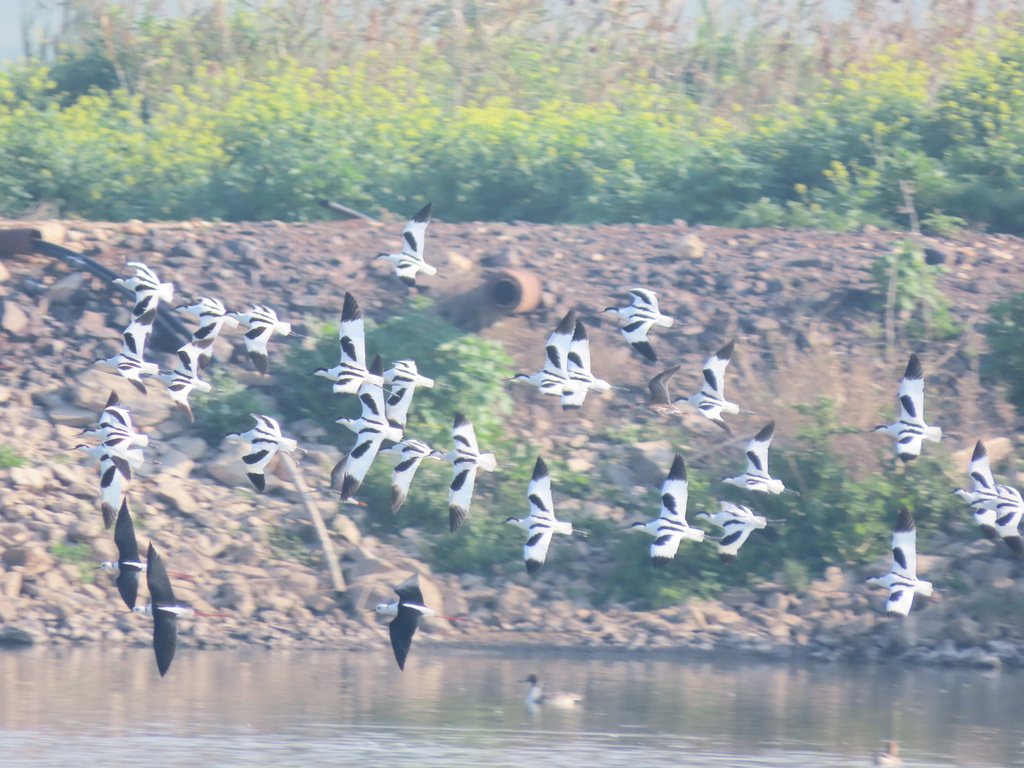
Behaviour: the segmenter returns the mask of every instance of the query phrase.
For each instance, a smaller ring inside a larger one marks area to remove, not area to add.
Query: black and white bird
[[[249,444],[249,452],[241,458],[246,466],[246,474],[257,490],[263,492],[266,486],[266,480],[264,471],[279,450],[289,453],[296,451],[298,446],[294,439],[283,437],[278,421],[270,417],[253,413],[249,414],[256,420],[256,426],[245,433],[237,433],[229,435]]]
[[[374,609],[377,614],[396,617],[389,623],[389,633],[396,660],[400,669],[403,670],[410,650],[413,637],[422,617],[434,617],[452,620],[463,620],[457,617],[444,616],[425,605],[419,582],[419,575],[415,574],[398,585],[394,591],[399,595],[399,601],[392,603],[380,603]]]
[[[647,289],[635,288],[629,291],[632,301],[631,305],[621,308],[610,307],[601,312],[614,314],[625,323],[622,329],[622,333],[628,343],[646,359],[653,363],[657,363],[657,356],[648,339],[648,333],[653,326],[669,328],[673,325],[673,318],[663,315],[659,310],[656,292]]]
[[[395,274],[404,283],[409,286],[415,286],[417,273],[422,271],[425,275],[433,275],[438,274],[436,268],[426,263],[424,257],[424,245],[426,228],[430,221],[432,210],[432,203],[428,203],[408,222],[403,232],[403,247],[400,253],[390,254],[380,253],[376,258],[382,258],[387,260],[395,266]]]
[[[787,491],[782,481],[771,477],[768,468],[768,451],[774,435],[775,422],[771,421],[747,444],[746,455],[748,462],[746,472],[738,476],[723,478],[721,482],[730,484],[756,492],[772,494],[779,494],[784,492],[796,494],[796,491]]]
[[[973,451],[969,468],[969,473],[974,485],[971,491],[959,489],[953,492],[970,505],[974,517],[986,538],[994,540],[999,537],[996,527],[997,508],[1000,500],[999,490],[991,471],[989,457],[983,441],[978,440]]]
[[[404,430],[389,423],[386,414],[384,388],[375,382],[383,379],[383,364],[378,354],[369,370],[371,378],[364,379],[358,391],[358,396],[361,406],[361,416],[355,419],[343,417],[335,421],[356,433],[356,443],[344,458],[332,469],[331,488],[340,492],[342,501],[352,498],[358,490],[385,440],[401,442]]]
[[[200,297],[197,304],[177,308],[177,311],[197,317],[200,322],[199,328],[194,331],[189,342],[178,350],[179,367],[186,373],[198,377],[202,369],[208,365],[212,355],[213,344],[223,327],[236,328],[240,322],[233,316],[228,314],[223,302],[218,299],[207,297]]]
[[[118,374],[130,382],[143,394],[147,393],[146,385],[141,381],[143,377],[156,375],[159,371],[157,364],[146,362],[144,358],[145,347],[157,315],[157,299],[151,296],[145,298],[135,306],[135,310],[141,310],[141,314],[133,318],[122,334],[122,346],[119,353],[110,358],[100,360],[96,362],[115,368]]]
[[[101,563],[100,568],[117,572],[116,587],[129,610],[134,610],[136,606],[140,575],[147,570],[146,564],[141,561],[133,524],[126,497],[122,502],[118,512],[114,533],[114,539],[118,552],[118,561]]]
[[[702,529],[690,526],[686,519],[686,507],[688,499],[688,482],[684,458],[681,454],[675,454],[669,473],[661,488],[661,504],[659,517],[648,523],[638,522],[631,525],[629,529],[640,529],[656,537],[650,548],[653,565],[658,566],[667,565],[675,556],[682,541],[687,540],[702,542],[705,538],[705,533]]]
[[[524,518],[507,518],[505,522],[520,528],[528,533],[528,538],[524,548],[524,559],[527,572],[533,574],[544,564],[553,534],[571,535],[573,531],[572,523],[556,520],[554,510],[549,470],[543,458],[538,456],[531,479],[528,486],[527,495],[530,505],[530,515]]]
[[[900,413],[899,420],[891,425],[881,425],[874,428],[874,432],[884,432],[896,438],[896,453],[903,462],[911,461],[920,455],[923,439],[938,443],[943,435],[940,427],[926,425],[924,414],[924,384],[922,367],[916,354],[912,354],[907,365],[901,384],[899,393]]]
[[[269,371],[269,355],[267,349],[268,342],[274,333],[286,336],[291,335],[291,324],[279,320],[277,314],[271,307],[263,305],[254,305],[253,309],[246,313],[231,313],[227,316],[232,318],[247,328],[244,337],[247,352],[254,366],[259,373],[266,375]]]
[[[531,674],[519,682],[530,683],[531,687],[525,701],[530,712],[535,714],[542,708],[567,709],[575,709],[582,705],[584,698],[581,694],[564,692],[552,693],[545,693],[543,687],[536,674]]]
[[[885,608],[890,615],[908,616],[916,593],[928,597],[933,591],[932,583],[918,579],[916,572],[917,563],[916,546],[916,528],[912,514],[904,506],[900,511],[898,520],[892,541],[893,563],[890,573],[884,576],[869,578],[866,583],[887,588],[890,594]]]
[[[545,349],[545,363],[541,371],[532,375],[518,373],[510,380],[524,382],[538,388],[542,394],[562,397],[568,384],[568,356],[578,322],[578,317],[574,309],[570,309],[556,327],[549,337]]]
[[[374,375],[366,368],[364,319],[357,301],[350,293],[346,293],[339,328],[339,337],[341,358],[339,365],[329,369],[325,368],[318,369],[312,374],[328,378],[333,382],[333,393],[345,395],[357,393],[365,380],[381,386],[385,383],[382,375]]]
[[[160,373],[153,377],[166,385],[168,394],[177,409],[187,418],[190,423],[194,423],[195,419],[188,397],[195,390],[206,393],[212,391],[212,385],[183,370],[179,365],[170,373]]]
[[[591,371],[591,359],[589,343],[585,326],[581,320],[577,320],[575,330],[571,340],[566,358],[567,364],[567,383],[563,390],[561,401],[563,410],[582,407],[589,391],[602,392],[610,390],[612,386],[606,381],[596,378]]]
[[[135,268],[136,275],[129,278],[115,278],[112,283],[129,289],[134,292],[136,308],[142,302],[151,298],[169,303],[173,300],[174,288],[173,283],[163,283],[152,269],[142,262],[128,262],[127,266]]]
[[[408,413],[416,387],[421,386],[431,389],[435,383],[433,379],[419,374],[415,361],[411,360],[399,360],[394,363],[392,368],[384,372],[383,377],[386,382],[391,385],[391,392],[386,399],[386,414],[388,422],[392,425],[404,430],[407,423]]]
[[[114,535],[115,544],[118,550],[118,560],[102,562],[98,568],[118,574],[115,583],[120,595],[129,609],[134,611],[136,606],[140,576],[147,571],[147,564],[141,560],[132,520],[126,498],[118,511]],[[184,579],[193,579],[190,575],[168,572],[171,576]]]
[[[471,504],[477,470],[491,472],[498,466],[493,453],[480,453],[472,423],[462,414],[456,414],[451,435],[456,447],[445,453],[434,451],[435,456],[453,464],[453,479],[449,488],[449,513],[450,531],[454,532],[461,526],[467,516]]]
[[[175,655],[178,631],[177,620],[181,618],[190,618],[194,616],[223,617],[224,614],[205,613],[186,606],[177,605],[168,572],[161,558],[156,551],[152,542],[150,542],[147,555],[146,571],[147,583],[150,595],[150,603],[142,606],[135,605],[132,612],[153,617],[153,645],[159,672],[162,678],[169,669]]]
[[[731,340],[706,361],[703,368],[703,382],[701,390],[692,396],[675,400],[674,404],[685,402],[697,408],[699,413],[723,429],[727,434],[731,434],[731,430],[722,417],[722,414],[736,414],[744,412],[739,406],[726,400],[724,393],[725,373],[734,351],[735,340]]]
[[[1007,545],[1016,557],[1024,557],[1024,545],[1019,529],[1024,513],[1024,498],[1016,488],[1008,485],[999,485],[999,501],[996,507],[995,527],[997,534]]]
[[[399,460],[393,470],[391,485],[391,507],[392,513],[397,513],[407,498],[412,481],[419,466],[424,458],[439,458],[429,445],[415,439],[407,439],[379,452],[399,456]]]
[[[714,513],[703,511],[695,513],[695,517],[706,520],[722,528],[724,532],[718,543],[719,561],[727,565],[735,560],[740,548],[754,530],[764,529],[768,524],[784,524],[785,521],[777,520],[768,521],[765,517],[756,514],[748,507],[721,500],[719,510]]]
[[[652,377],[648,383],[649,395],[645,402],[636,404],[636,407],[645,407],[663,418],[681,417],[684,413],[672,401],[668,387],[668,383],[681,366],[676,365]]]

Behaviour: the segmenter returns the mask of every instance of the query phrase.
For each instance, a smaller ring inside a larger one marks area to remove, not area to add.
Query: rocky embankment
[[[864,587],[863,578],[889,567],[881,561],[863,572],[833,568],[808,586],[765,583],[658,611],[633,611],[596,594],[586,568],[528,576],[515,568],[488,575],[434,573],[420,558],[424,536],[413,529],[383,541],[360,533],[360,509],[317,498],[342,559],[347,591],[335,592],[313,545],[308,520],[293,485],[275,475],[265,496],[252,493],[234,444],[206,442],[172,407],[157,385],[145,399],[124,382],[90,365],[118,350],[129,307],[100,281],[40,255],[0,259],[0,639],[0,643],[150,643],[150,623],[124,612],[109,574],[89,568],[116,557],[111,535],[103,530],[98,508],[97,471],[73,451],[79,431],[94,424],[111,387],[119,390],[154,447],[130,492],[141,544],[154,539],[172,569],[194,577],[174,582],[177,596],[202,611],[227,613],[227,618],[182,622],[182,644],[198,647],[238,646],[381,648],[387,628],[367,611],[411,572],[419,572],[426,601],[467,622],[425,621],[424,640],[493,646],[516,644],[637,651],[724,650],[783,657],[883,659],[896,648],[904,659],[989,666],[1024,663],[1024,570],[967,526],[958,538],[934,537],[920,559],[922,576],[958,586],[920,601],[906,622],[884,617],[884,593]],[[538,343],[569,305],[596,311],[613,304],[635,283],[651,286],[681,322],[658,338],[662,357],[696,368],[723,339],[736,334],[753,353],[736,363],[737,388],[765,404],[788,396],[757,389],[758,376],[791,350],[848,358],[881,333],[869,266],[896,238],[880,231],[852,235],[641,226],[560,227],[511,224],[431,224],[430,254],[448,280],[425,279],[426,291],[450,308],[490,270],[508,267],[534,270],[545,283],[541,306],[530,314],[502,319],[481,332],[502,341],[524,371],[538,367]],[[397,247],[402,223],[245,224],[44,222],[44,235],[123,273],[125,261],[142,260],[176,283],[179,296],[216,295],[236,310],[255,300],[271,304],[301,332],[305,318],[336,318],[346,289],[358,296],[366,314],[381,321],[409,294],[372,255]],[[564,449],[571,470],[596,473],[624,495],[613,500],[600,496],[559,506],[622,522],[635,513],[626,500],[660,478],[671,446],[657,440],[624,445],[600,440],[598,427],[614,419],[643,423],[627,396],[608,394],[569,419],[530,392],[518,391],[510,432],[538,450]],[[972,327],[990,303],[1017,289],[1024,274],[1024,242],[1008,237],[974,235],[936,243],[951,266],[940,287],[953,301],[953,318]],[[948,345],[946,387],[936,401],[961,399],[948,419],[966,435],[983,434],[1003,456],[1015,446],[1003,422],[1014,417],[995,398],[968,387],[971,371],[957,354],[956,341]],[[323,427],[305,420],[281,425],[308,450],[300,463],[310,485],[323,486],[340,448],[322,444]],[[594,364],[641,391],[649,371],[636,366],[613,328],[601,329],[604,346]],[[225,334],[213,351],[219,365],[272,401],[275,387],[249,370],[240,334]],[[698,437],[721,442],[716,428],[693,418],[683,424]],[[581,563],[599,544],[574,540]]]

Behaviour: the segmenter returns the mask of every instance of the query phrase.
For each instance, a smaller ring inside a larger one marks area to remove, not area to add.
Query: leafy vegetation
[[[464,15],[428,14],[399,1],[382,14],[360,9],[336,18],[328,6],[297,1],[306,10],[254,11],[239,3],[184,18],[140,16],[126,7],[81,5],[57,39],[63,47],[38,51],[50,61],[7,65],[0,77],[0,215],[19,215],[46,203],[65,215],[112,220],[138,218],[313,219],[329,215],[316,204],[323,198],[408,213],[429,198],[447,220],[622,221],[737,223],[852,229],[868,224],[900,226],[901,182],[912,186],[924,228],[943,233],[967,224],[1007,232],[1024,232],[1024,15],[1009,3],[988,4],[997,17],[946,2],[932,15],[895,24],[872,4],[862,4],[844,27],[821,29],[811,2],[778,13],[754,9],[745,18],[709,9],[687,36],[647,35],[628,25],[601,25],[605,2],[564,9],[577,22],[562,24],[534,4],[491,3]],[[652,29],[665,29],[673,9],[663,4],[646,11]]]
[[[888,252],[878,257],[872,266],[872,274],[886,305],[902,317],[908,334],[924,338],[948,338],[956,334],[957,328],[949,311],[950,301],[936,284],[936,277],[948,269],[941,265],[928,265],[923,247],[915,241],[908,238],[899,242]]]
[[[1008,387],[1007,398],[1015,405],[1019,413],[1024,407],[1024,293],[1018,293],[1007,300],[993,304],[989,309],[991,321],[983,326],[982,330],[987,339],[990,353],[983,363],[983,372],[992,380],[1006,383]]]
[[[215,373],[210,380],[213,389],[210,393],[194,392],[191,399],[195,420],[194,428],[197,434],[212,445],[217,445],[228,434],[246,432],[255,425],[250,413],[268,413],[269,400],[239,383],[225,373]]]
[[[0,445],[0,469],[8,469],[23,466],[26,462],[25,458],[8,446],[4,445]]]

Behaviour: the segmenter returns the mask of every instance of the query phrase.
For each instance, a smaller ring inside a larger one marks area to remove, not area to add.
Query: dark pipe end
[[[37,230],[29,228],[16,229],[0,230],[0,255],[12,255],[16,254],[25,255],[35,253],[33,239],[39,240],[41,233]]]

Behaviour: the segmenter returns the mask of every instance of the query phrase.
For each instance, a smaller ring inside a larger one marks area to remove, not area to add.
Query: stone
[[[21,467],[14,467],[9,470],[12,484],[17,487],[27,488],[35,490],[42,490],[47,485],[48,473],[42,469],[34,467],[23,466]]]
[[[52,568],[56,559],[41,546],[32,544],[26,544],[21,546],[9,547],[0,555],[0,560],[7,569],[19,566],[23,568],[23,573],[30,576],[40,574]]]
[[[194,461],[182,452],[174,448],[170,448],[163,453],[160,459],[159,471],[156,478],[175,478],[179,480],[183,480],[188,478],[195,464]]]
[[[104,313],[87,310],[83,312],[76,325],[78,332],[83,335],[88,337],[106,335],[107,327],[107,319]],[[116,329],[110,329],[116,333]]]
[[[168,255],[173,258],[196,259],[201,259],[206,256],[206,252],[203,247],[192,241],[185,240],[177,243],[172,249]]]
[[[373,555],[361,547],[357,547],[350,555],[355,560],[348,568],[346,578],[352,581],[357,581],[367,576],[382,573],[396,571],[396,566],[392,563]]]
[[[70,404],[62,404],[48,409],[48,415],[51,421],[56,424],[73,427],[84,427],[92,425],[97,421],[97,415],[94,411]]]
[[[356,524],[346,515],[339,513],[334,518],[332,525],[333,530],[344,538],[350,543],[358,547],[361,542],[362,536]]]
[[[688,233],[683,236],[679,242],[676,249],[676,253],[679,257],[695,260],[699,260],[703,258],[707,250],[706,245],[696,233]]]
[[[51,306],[70,302],[73,296],[86,285],[89,278],[89,274],[85,272],[76,272],[67,275],[58,280],[49,287],[45,295]]]
[[[0,311],[0,328],[13,336],[21,336],[27,329],[29,325],[29,315],[16,303],[10,299],[6,299],[3,303],[3,307]]]
[[[319,583],[316,575],[299,571],[293,571],[278,580],[280,587],[284,590],[304,598],[314,595],[319,591]]]
[[[196,461],[206,454],[208,447],[207,443],[200,437],[189,435],[181,435],[169,441],[170,446],[179,451],[191,460]]]
[[[157,497],[173,505],[180,513],[192,517],[196,516],[200,509],[199,505],[194,498],[184,487],[180,479],[172,476],[162,475],[158,479],[155,491]]]
[[[0,629],[0,646],[25,646],[34,644],[37,639],[34,634],[24,629],[17,626],[8,624]]]
[[[496,612],[505,620],[513,622],[517,619],[529,619],[532,614],[537,597],[533,590],[512,584],[508,584],[500,594],[496,602]]]
[[[143,395],[135,389],[133,385],[121,377],[108,371],[100,370],[100,367],[91,367],[80,374],[73,382],[73,395],[75,404],[83,408],[91,410],[98,415],[101,413],[112,389],[117,392],[123,405],[130,409],[133,422],[136,428],[155,425],[168,419],[171,414],[173,405],[169,398]]]

